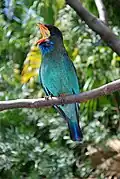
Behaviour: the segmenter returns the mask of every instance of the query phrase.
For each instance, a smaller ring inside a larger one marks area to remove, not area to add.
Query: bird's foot
[[[53,97],[52,96],[52,95],[47,96],[43,97],[46,99],[44,100],[48,100]]]
[[[67,95],[64,93],[60,94],[59,96],[61,99],[61,105],[64,106],[64,97]]]
[[[49,100],[49,96],[45,96],[45,98],[44,96],[45,100]]]

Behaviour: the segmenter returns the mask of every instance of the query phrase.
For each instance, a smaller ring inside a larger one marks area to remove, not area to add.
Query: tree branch
[[[92,14],[89,12],[84,8],[79,0],[66,0],[66,3],[72,7],[77,13],[86,23],[91,29],[101,36],[102,39],[107,43],[110,48],[120,56],[120,41],[117,35],[114,34],[102,21],[97,18]]]
[[[58,97],[54,97],[46,99],[47,98],[33,99],[21,99],[6,101],[0,101],[0,111],[7,110],[7,109],[20,108],[38,108],[48,106],[59,105],[64,103],[65,104],[73,103],[77,102],[80,103],[85,102],[89,100],[94,99],[103,95],[107,95],[116,91],[119,91],[120,89],[120,79],[113,82],[107,84],[95,89],[91,90],[90,91],[81,93],[77,95],[73,95],[65,96],[64,98]]]
[[[99,15],[99,19],[102,21],[107,25],[108,23],[108,21],[106,9],[104,5],[103,0],[94,0],[97,8],[98,10]]]

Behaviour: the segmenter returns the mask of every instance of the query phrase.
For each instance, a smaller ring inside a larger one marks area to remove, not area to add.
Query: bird
[[[67,52],[64,46],[62,33],[56,26],[48,24],[42,24],[40,23],[38,24],[42,38],[36,42],[41,52],[42,56],[42,60],[39,72],[40,81],[45,92],[47,96],[60,97],[67,96],[65,95],[79,94],[80,90],[79,89],[78,77],[77,76],[76,70],[73,63],[69,57]],[[77,141],[82,142],[83,136],[82,131],[79,124],[79,105],[78,103],[74,103],[72,104],[68,104],[56,105],[54,106],[55,108],[65,120],[67,122],[70,133],[70,136],[73,141]]]

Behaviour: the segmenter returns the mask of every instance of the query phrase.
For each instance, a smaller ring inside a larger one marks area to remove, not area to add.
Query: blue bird
[[[63,37],[61,31],[56,27],[52,25],[47,25],[39,24],[40,31],[42,35],[42,39],[38,40],[37,44],[38,44],[42,54],[42,61],[41,66],[39,71],[40,79],[42,85],[45,91],[46,95],[55,96],[61,96],[65,95],[78,94],[79,92],[79,86],[75,68],[67,53],[63,43]],[[78,116],[79,111],[79,107],[77,103],[72,103],[74,104],[67,104],[54,106],[57,110],[67,122],[70,133],[70,136],[73,141],[81,141],[83,137],[79,124],[79,114]]]

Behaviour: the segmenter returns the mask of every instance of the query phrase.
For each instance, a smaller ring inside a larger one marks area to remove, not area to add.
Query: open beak
[[[47,27],[43,24],[39,23],[40,24],[37,24],[40,30],[42,37],[40,40],[38,40],[36,44],[39,44],[43,42],[48,38],[50,37],[50,32]]]

